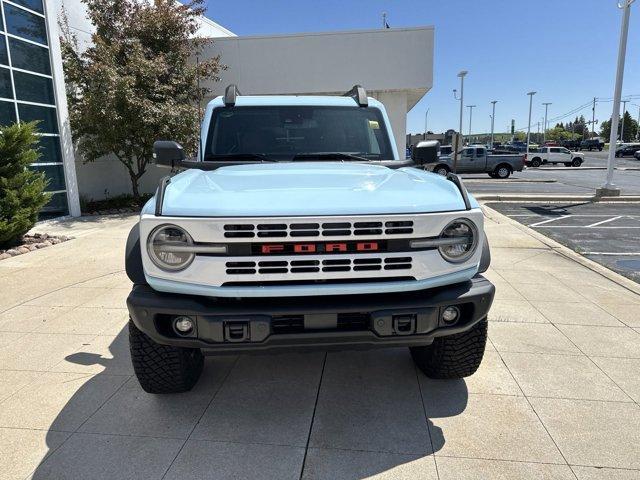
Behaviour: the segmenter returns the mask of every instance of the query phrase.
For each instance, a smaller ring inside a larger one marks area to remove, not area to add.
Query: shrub
[[[44,173],[34,171],[28,168],[30,164],[36,161],[40,155],[37,149],[38,137],[35,133],[36,129],[36,122],[10,125],[6,127],[0,127],[0,247],[9,246],[13,244],[35,224],[39,212],[49,200],[51,195],[44,192],[48,182],[45,178]]]

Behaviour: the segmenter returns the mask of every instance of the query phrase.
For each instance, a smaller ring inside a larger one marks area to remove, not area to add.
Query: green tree
[[[632,142],[637,138],[638,128],[638,122],[632,118],[629,112],[625,110],[623,118],[624,124],[623,142]],[[611,129],[611,120],[606,120],[600,123],[600,136],[605,139],[609,140]],[[621,123],[623,122],[619,120],[617,139],[620,139]]]
[[[49,200],[51,195],[43,192],[48,184],[44,174],[28,168],[30,164],[36,161],[40,155],[37,149],[38,139],[36,133],[36,122],[9,125],[8,127],[0,127],[0,246],[4,247],[12,245],[35,224],[39,212]]]
[[[200,86],[200,82],[206,80],[218,80],[218,74],[223,68],[218,57],[195,61],[211,40],[195,37],[198,26],[197,17],[204,13],[204,0],[192,0],[185,6],[173,0],[155,0],[151,2],[132,0],[82,0],[86,5],[89,18],[96,29],[92,36],[92,45],[84,50],[80,49],[76,38],[70,31],[64,15],[61,20],[62,34],[61,41],[72,132],[78,140],[78,148],[86,163],[107,155],[114,155],[126,168],[129,174],[133,195],[139,199],[139,182],[152,158],[154,141],[160,139],[174,139],[182,144],[189,153],[197,149],[200,115],[200,102],[208,90]]]

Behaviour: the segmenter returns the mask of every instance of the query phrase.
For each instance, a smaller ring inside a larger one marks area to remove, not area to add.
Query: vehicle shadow
[[[108,346],[109,356],[82,350],[65,357],[76,369],[98,372],[81,386],[60,411],[50,426],[46,440],[50,455],[45,456],[29,478],[36,480],[154,478],[227,478],[255,478],[255,471],[262,471],[261,478],[280,478],[271,472],[279,470],[275,463],[284,461],[301,468],[301,448],[290,448],[290,458],[253,460],[233,459],[223,468],[205,469],[197,456],[184,461],[178,473],[166,471],[190,431],[198,426],[193,419],[189,425],[180,425],[183,411],[192,408],[198,411],[197,420],[209,407],[223,380],[220,370],[230,371],[237,364],[228,357],[207,358],[202,378],[192,392],[176,395],[149,395],[140,390],[134,377],[125,377],[102,404],[91,413],[87,412],[87,401],[112,378],[131,374],[128,347],[128,330],[126,326]],[[366,384],[367,374],[361,375],[352,369],[362,381],[351,384],[342,380],[327,387],[321,380],[316,407],[308,409],[315,423],[306,415],[304,436],[309,435],[303,479],[363,479],[384,473],[393,475],[394,468],[412,468],[419,472],[434,465],[430,453],[439,451],[446,443],[445,434],[433,421],[463,413],[468,401],[467,385],[463,380],[449,381],[430,380],[415,371],[407,352],[397,348],[401,360],[384,366],[387,356],[381,351],[368,351],[364,364],[372,360],[377,361],[376,372],[380,371],[380,363],[387,369],[385,378],[403,378],[395,387],[380,387],[384,381],[369,389]],[[296,394],[289,380],[283,380],[282,365],[289,357],[285,354],[273,364],[281,366],[267,371],[274,355],[252,356],[250,362],[263,365],[261,373],[273,384],[267,395],[280,399]],[[144,422],[162,424],[171,433],[158,435],[172,451],[159,452],[157,447],[149,452],[142,445],[140,431]],[[229,413],[228,429],[241,429],[252,423],[266,421],[253,410],[240,407]],[[318,424],[336,422],[345,411],[358,413],[351,427],[345,425],[319,433],[321,446],[313,448]],[[343,450],[341,445],[348,439],[363,435],[362,443],[371,445],[370,451]],[[82,418],[84,424],[63,443],[60,432],[69,432],[69,418]],[[300,362],[321,366],[317,353],[299,355]],[[296,413],[278,413],[279,421],[297,426]],[[396,435],[404,445],[377,452],[376,445],[392,445]],[[361,352],[350,352],[338,361],[348,358],[356,358]],[[409,401],[403,397],[404,392],[411,392]],[[117,430],[122,425],[132,433]],[[265,463],[247,467],[252,461]],[[379,425],[396,427],[382,430]],[[225,443],[212,442],[213,448]],[[239,450],[245,447],[236,442]],[[411,409],[405,419],[404,412]]]

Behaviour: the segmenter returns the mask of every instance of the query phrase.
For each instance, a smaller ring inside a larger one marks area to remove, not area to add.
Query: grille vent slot
[[[326,222],[321,224],[317,223],[263,224],[224,224],[224,237],[229,238],[253,238],[320,237],[355,236],[400,235],[413,233],[413,221],[368,221],[364,222]]]
[[[352,259],[346,258],[340,259],[308,260],[276,261],[260,261],[256,262],[248,261],[226,262],[226,274],[231,275],[241,275],[254,274],[264,275],[275,274],[329,272],[371,271],[392,270],[406,270],[412,268],[412,257],[396,257],[382,258],[378,257],[364,258],[359,257]]]

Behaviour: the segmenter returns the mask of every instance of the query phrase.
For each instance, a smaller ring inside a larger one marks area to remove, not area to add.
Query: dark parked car
[[[561,142],[561,146],[566,148],[570,150],[579,151],[581,146],[581,141],[579,140],[565,140]]]
[[[616,148],[615,155],[616,157],[633,156],[636,152],[640,150],[640,144],[634,143],[636,144],[630,144],[622,145]]]
[[[635,152],[634,157],[636,160],[640,160],[640,150],[639,150]]]
[[[581,142],[580,143],[580,149],[583,150],[589,150],[587,151],[597,150],[602,151],[604,147],[604,142],[598,139],[588,139]]]

